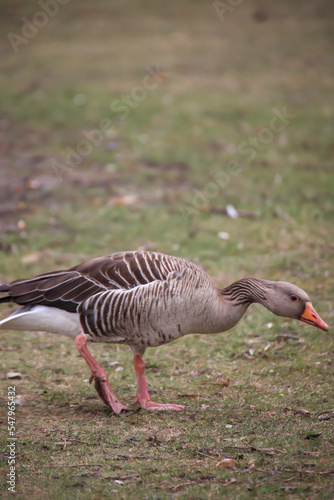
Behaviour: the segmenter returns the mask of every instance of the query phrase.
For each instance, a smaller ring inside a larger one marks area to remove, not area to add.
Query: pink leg
[[[94,378],[95,382],[95,387],[98,394],[105,404],[111,408],[115,414],[120,414],[124,410],[131,410],[127,407],[119,402],[117,398],[113,392],[108,381],[106,372],[96,361],[88,350],[86,344],[87,344],[87,340],[84,335],[80,334],[75,338],[75,343],[77,348],[79,352],[84,358],[89,366],[91,370],[91,375],[89,382],[91,383]]]
[[[149,395],[146,382],[145,375],[145,363],[142,355],[134,355],[134,366],[137,378],[138,386],[138,395],[134,403],[139,403],[142,408],[152,410],[169,410],[184,411],[184,405],[168,404],[161,404],[152,402]]]

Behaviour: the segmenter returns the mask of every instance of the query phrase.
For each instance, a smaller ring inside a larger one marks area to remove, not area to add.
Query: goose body
[[[101,398],[116,413],[129,409],[120,403],[112,391],[104,371],[86,348],[86,342],[97,342],[127,344],[132,348],[138,384],[138,401],[143,408],[183,410],[181,405],[161,405],[150,401],[145,380],[143,355],[147,347],[155,347],[172,341],[182,336],[192,333],[212,334],[228,330],[237,324],[251,303],[258,302],[276,314],[301,320],[325,330],[329,329],[314,310],[307,294],[301,289],[289,283],[247,278],[242,279],[224,288],[218,288],[210,277],[198,266],[184,259],[153,252],[136,251],[119,253],[91,260],[70,269],[43,274],[30,279],[17,280],[0,287],[0,292],[4,294],[0,302],[14,302],[22,307],[0,322],[0,329],[25,330],[42,330],[75,338],[76,347],[90,366],[97,391]]]

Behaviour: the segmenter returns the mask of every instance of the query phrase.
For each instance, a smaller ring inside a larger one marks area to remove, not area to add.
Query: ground
[[[184,257],[199,263],[221,287],[244,276],[293,281],[308,292],[318,313],[330,326],[334,324],[333,167],[333,2],[322,0],[287,1],[167,2],[55,2],[42,9],[43,2],[1,2],[0,117],[0,283],[54,269],[67,268],[83,260],[121,250],[152,249]],[[15,450],[16,498],[55,499],[160,499],[333,498],[333,335],[253,307],[234,330],[213,336],[190,336],[146,353],[148,388],[156,401],[186,404],[185,413],[135,411],[119,417],[111,415],[87,381],[90,372],[70,339],[40,332],[0,332],[1,380],[2,498],[14,496],[5,485],[9,471],[7,392],[15,386]],[[94,345],[91,350],[110,376],[111,385],[122,402],[130,405],[136,394],[135,377],[129,348]],[[14,308],[3,304],[1,318]]]

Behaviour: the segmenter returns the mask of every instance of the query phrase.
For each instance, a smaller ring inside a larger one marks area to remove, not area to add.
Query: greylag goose
[[[16,280],[0,287],[0,292],[5,295],[0,298],[0,302],[14,302],[22,307],[0,322],[0,329],[24,330],[37,331],[41,330],[73,337],[77,348],[86,361],[91,371],[90,383],[94,379],[97,393],[116,415],[129,408],[118,401],[110,386],[106,373],[87,349],[87,342],[99,342],[129,345],[132,351],[138,386],[137,402],[143,408],[153,410],[169,409],[182,411],[185,406],[172,404],[161,404],[151,401],[145,379],[145,364],[143,357],[146,348],[159,346],[191,333],[211,334],[229,330],[237,324],[251,303],[260,303],[276,315],[297,319],[326,331],[328,327],[315,311],[307,294],[300,288],[290,283],[252,278],[243,278],[224,288],[218,288],[210,277],[200,267],[184,259],[153,252],[135,251],[114,254],[94,259],[71,268],[44,274],[28,279]]]

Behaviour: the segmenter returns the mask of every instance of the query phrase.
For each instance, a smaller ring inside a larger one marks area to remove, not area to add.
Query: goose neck
[[[254,302],[259,303],[267,307],[267,289],[270,288],[270,281],[254,278],[244,278],[239,280],[224,288],[220,289],[221,296],[230,304],[236,306],[248,306]]]

